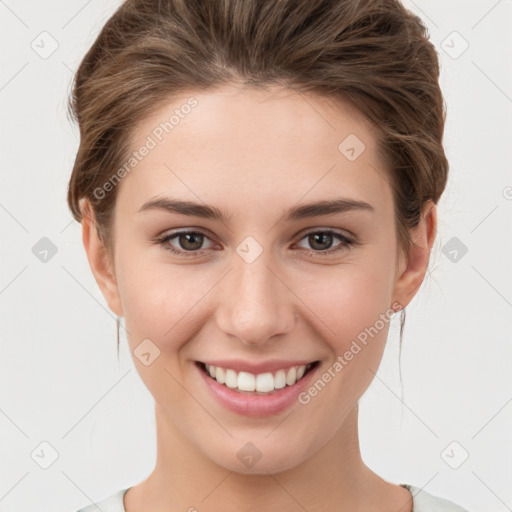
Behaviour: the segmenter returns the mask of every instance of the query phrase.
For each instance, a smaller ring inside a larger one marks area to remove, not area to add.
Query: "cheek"
[[[178,382],[182,380],[182,357],[186,360],[187,341],[194,338],[201,323],[198,315],[200,311],[199,302],[208,289],[204,280],[190,279],[195,273],[182,271],[177,266],[151,263],[144,264],[144,258],[139,258],[133,252],[127,257],[120,257],[118,276],[119,291],[123,308],[128,342],[137,371],[148,389],[158,403],[172,404],[172,408],[179,410],[182,404],[187,404],[187,396]],[[144,360],[144,353],[149,353],[149,359]]]
[[[305,392],[301,399],[303,404],[312,404],[311,410],[321,416],[323,408],[331,406],[331,423],[325,422],[333,432],[340,426],[347,412],[366,390],[377,372],[383,353],[392,317],[390,283],[388,269],[384,261],[371,265],[351,266],[340,270],[330,282],[317,281],[315,288],[310,282],[310,289],[315,291],[310,296],[311,308],[324,326],[321,330],[324,340],[329,347],[328,360],[317,378]],[[321,325],[318,319],[315,324]]]
[[[325,325],[330,338],[334,340],[332,344],[337,353],[346,350],[346,346],[363,331],[376,323],[382,314],[389,310],[391,299],[390,265],[384,260],[375,260],[371,262],[361,262],[357,264],[341,265],[336,269],[332,268],[326,279],[319,276],[310,278],[302,289],[303,296],[307,298],[307,305]]]
[[[197,322],[197,316],[201,310],[200,305],[201,300],[216,281],[209,278],[198,267],[194,269],[157,263],[132,251],[127,253],[120,254],[118,273],[118,287],[125,317],[125,322],[132,349],[145,338],[153,339],[162,351],[178,350],[183,341],[193,336],[193,330]],[[211,280],[212,285],[207,285]]]

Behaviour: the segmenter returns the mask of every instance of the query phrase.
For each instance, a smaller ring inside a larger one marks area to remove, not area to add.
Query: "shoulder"
[[[412,485],[402,484],[402,486],[408,489],[411,493],[413,497],[413,512],[468,512],[467,510],[452,502],[446,499],[432,495],[421,489]]]
[[[129,487],[121,490],[117,491],[109,496],[104,498],[97,502],[89,505],[77,511],[78,512],[98,512],[99,509],[102,512],[126,512],[124,506],[123,498]]]

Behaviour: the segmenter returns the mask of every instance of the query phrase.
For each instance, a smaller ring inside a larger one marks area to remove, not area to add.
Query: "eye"
[[[341,233],[335,231],[331,229],[325,229],[327,230],[313,231],[308,233],[300,240],[306,240],[307,242],[314,250],[307,250],[308,253],[314,255],[328,255],[339,251],[348,249],[357,244],[357,242]],[[331,249],[333,245],[333,238],[341,241]]]
[[[194,257],[211,247],[203,248],[204,240],[211,240],[206,234],[200,231],[181,231],[168,234],[154,240],[166,250],[183,257]],[[306,252],[311,255],[320,255],[320,256],[332,254],[342,250],[346,250],[358,244],[357,242],[341,233],[335,231],[331,229],[312,231],[303,236],[301,240],[306,240],[313,250],[306,249]],[[337,239],[339,243],[333,247],[333,239]]]
[[[203,251],[201,251],[204,240],[209,239],[205,233],[198,231],[183,231],[179,232],[173,233],[164,236],[155,240],[165,249],[175,254],[186,257],[191,257],[196,256]],[[175,239],[179,248],[174,247],[169,243]]]

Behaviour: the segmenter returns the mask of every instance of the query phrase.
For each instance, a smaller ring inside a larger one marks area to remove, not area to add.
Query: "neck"
[[[403,499],[408,495],[406,490],[390,485],[366,467],[361,458],[358,435],[358,408],[356,403],[334,436],[314,454],[297,466],[282,472],[256,475],[235,473],[212,462],[187,441],[157,407],[156,412],[157,434],[157,462],[151,475],[143,482],[129,491],[124,498],[127,512],[149,509],[158,512],[170,512],[187,510],[252,512],[258,510],[273,512],[285,510],[307,510],[311,512],[333,510],[344,512],[359,510],[386,510],[382,502],[391,501],[391,497]]]

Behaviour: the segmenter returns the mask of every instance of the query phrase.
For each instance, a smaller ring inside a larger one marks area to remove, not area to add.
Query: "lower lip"
[[[267,395],[251,394],[247,392],[239,392],[219,383],[214,379],[209,376],[196,364],[195,365],[203,380],[212,394],[218,402],[232,412],[251,417],[268,417],[283,412],[295,402],[297,402],[298,395],[307,387],[310,380],[316,372],[318,365],[312,369],[309,370],[307,374],[293,385],[281,389]]]

